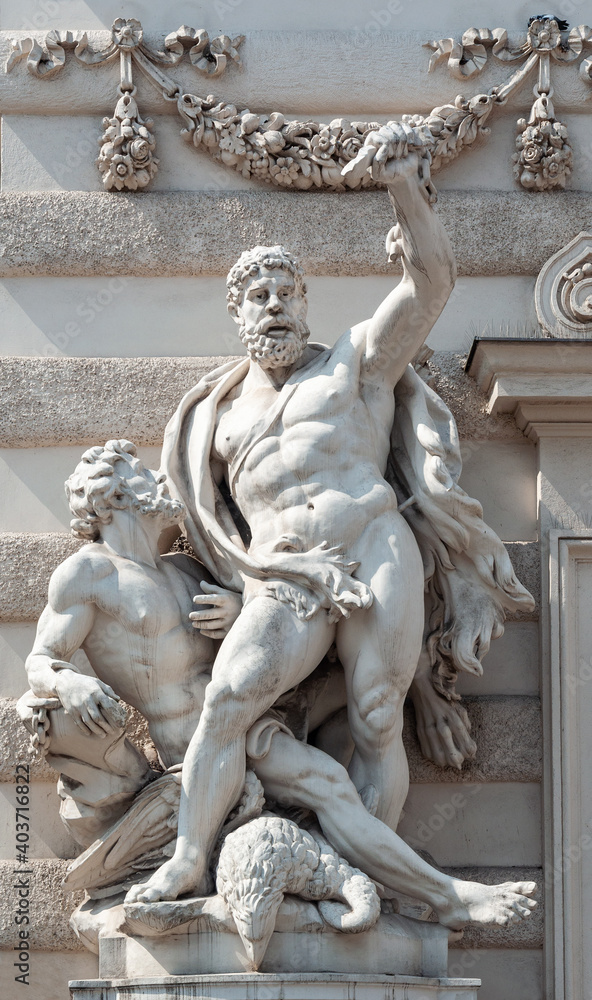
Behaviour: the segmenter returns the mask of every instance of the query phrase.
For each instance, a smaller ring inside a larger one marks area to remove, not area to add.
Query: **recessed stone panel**
[[[397,832],[415,848],[428,851],[440,866],[492,865],[529,866],[541,865],[541,808],[540,787],[539,783],[476,782],[466,786],[444,783],[415,785],[410,790]]]

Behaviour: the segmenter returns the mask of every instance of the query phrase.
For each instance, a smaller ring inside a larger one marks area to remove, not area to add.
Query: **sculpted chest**
[[[192,597],[179,574],[172,574],[168,568],[155,569],[126,560],[120,560],[114,567],[115,571],[103,584],[97,596],[97,605],[104,613],[115,618],[127,629],[133,633],[156,637],[184,622],[188,630],[192,628],[187,617],[192,607]]]
[[[319,373],[296,384],[289,383],[278,391],[272,386],[259,387],[245,391],[233,398],[227,398],[219,405],[213,452],[214,457],[228,464],[232,463],[243,445],[252,437],[258,462],[263,456],[292,449],[311,451],[325,448],[325,443],[343,424],[364,419],[357,410],[364,407],[359,398],[356,381],[345,367],[340,365],[328,372]]]

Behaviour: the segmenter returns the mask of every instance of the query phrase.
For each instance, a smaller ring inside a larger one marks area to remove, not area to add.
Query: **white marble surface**
[[[273,933],[259,974],[250,981],[262,985],[269,974],[281,976],[305,975],[327,972],[339,973],[343,980],[353,976],[370,976],[381,975],[429,977],[446,976],[448,936],[443,927],[426,922],[393,915],[382,917],[375,927],[363,933],[350,936],[345,947],[343,936],[327,927],[322,930]],[[248,962],[241,946],[234,935],[203,929],[198,933],[179,933],[173,937],[103,936],[99,944],[99,967],[101,977],[106,980],[123,977],[142,979],[148,976],[183,976],[229,972],[238,975],[248,970]]]
[[[368,1000],[477,1000],[479,980],[474,978],[424,978],[401,976],[352,975],[344,976],[339,974],[309,975],[301,972],[285,975],[263,975],[255,980],[242,975],[183,977],[178,982],[188,1000],[213,1000],[221,995],[230,1000],[243,1000],[247,997],[257,1000]],[[138,979],[134,982],[118,980],[86,982],[74,981],[71,987],[74,1000],[97,1000],[97,990],[102,1000],[117,1000],[120,987],[134,1000],[156,1000],[162,993],[162,989],[174,990],[176,980],[164,977]]]

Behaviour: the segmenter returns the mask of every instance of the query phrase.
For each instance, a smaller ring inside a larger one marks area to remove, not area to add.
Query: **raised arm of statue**
[[[397,220],[397,227],[388,234],[387,245],[391,260],[401,256],[403,263],[403,278],[381,304],[363,329],[366,343],[363,367],[366,376],[388,381],[394,386],[424,342],[446,303],[454,285],[456,274],[455,261],[447,235],[429,200],[424,175],[425,156],[410,145],[409,127],[391,123],[373,134],[377,152],[369,166],[365,162],[369,151],[361,150],[359,167],[371,170],[373,178],[386,183]]]

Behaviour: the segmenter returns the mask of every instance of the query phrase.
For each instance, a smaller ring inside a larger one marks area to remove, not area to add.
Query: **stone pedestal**
[[[279,975],[255,973],[193,976],[155,977],[151,978],[72,981],[70,985],[71,1000],[476,1000],[480,980],[471,979],[429,978],[406,976],[348,975],[328,973],[318,974],[291,974]]]
[[[375,926],[363,933],[345,935],[326,925],[305,928],[300,920],[289,923],[284,911],[280,925],[282,929],[273,933],[260,968],[262,973],[278,975],[335,973],[339,975],[397,975],[421,977],[441,977],[447,974],[449,930],[439,924],[418,920],[397,914],[382,915]],[[98,940],[99,960],[99,975],[105,980],[151,976],[178,976],[212,974],[241,974],[250,972],[250,963],[238,934],[222,926],[195,928],[195,922],[176,931],[162,933],[147,926],[142,934],[103,932]]]

